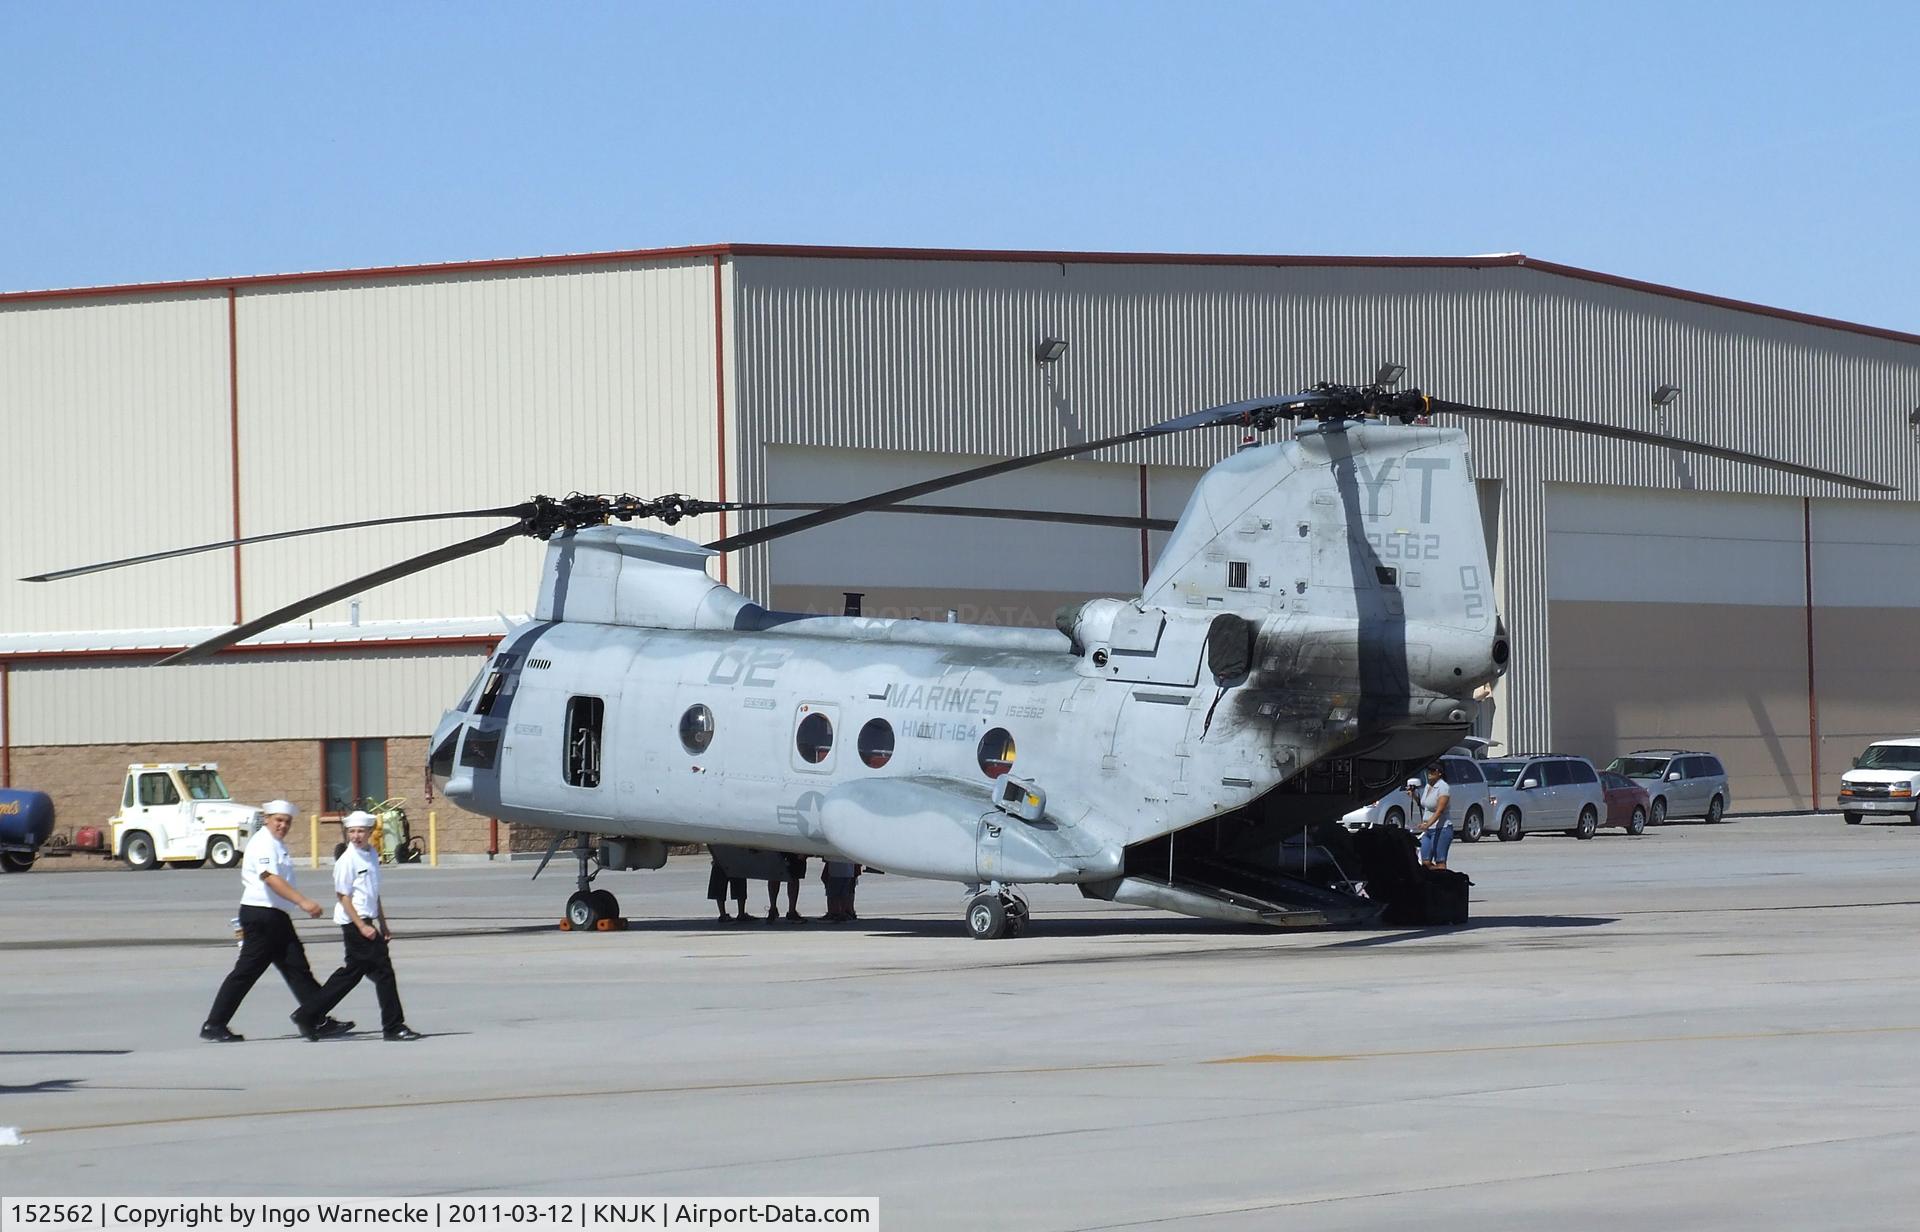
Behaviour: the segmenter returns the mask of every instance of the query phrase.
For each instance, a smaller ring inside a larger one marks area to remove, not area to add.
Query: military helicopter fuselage
[[[1358,869],[1308,869],[1308,830],[1455,743],[1474,721],[1474,692],[1504,670],[1505,648],[1462,432],[1375,422],[1304,423],[1295,441],[1242,448],[1203,476],[1140,597],[1093,600],[1063,611],[1055,631],[770,612],[706,575],[707,549],[663,534],[609,525],[565,532],[550,541],[534,622],[514,630],[433,737],[433,768],[454,803],[522,825],[627,840],[594,849],[605,863],[657,867],[667,842],[702,842],[845,859],[894,873],[958,881],[1025,920],[1015,884],[1077,882],[1088,895],[1225,918],[1318,923],[1367,918]],[[1382,768],[1371,780],[1314,793],[1306,780],[1332,759]],[[1289,876],[1288,840],[1299,845],[1303,877]]]

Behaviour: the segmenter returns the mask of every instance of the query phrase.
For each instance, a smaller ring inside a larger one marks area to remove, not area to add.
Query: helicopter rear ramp
[[[1373,923],[1386,907],[1384,903],[1274,871],[1258,870],[1214,860],[1176,860],[1170,875],[1139,872],[1107,881],[1082,884],[1082,892],[1089,898],[1167,910],[1195,917],[1287,928],[1346,927]]]

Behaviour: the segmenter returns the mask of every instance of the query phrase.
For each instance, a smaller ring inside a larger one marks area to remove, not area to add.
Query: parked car
[[[1650,794],[1644,786],[1614,771],[1602,771],[1600,777],[1606,802],[1606,811],[1601,822],[1602,826],[1625,828],[1630,835],[1638,836],[1644,834],[1650,813]]]
[[[1649,824],[1659,825],[1672,818],[1699,817],[1713,824],[1720,821],[1731,800],[1728,776],[1721,762],[1712,754],[1676,749],[1639,750],[1613,760],[1606,769],[1631,779],[1646,787],[1650,795]]]
[[[1588,759],[1566,755],[1548,754],[1494,759],[1479,763],[1486,774],[1490,795],[1489,810],[1496,819],[1496,831],[1501,841],[1517,841],[1532,832],[1558,830],[1583,840],[1594,837],[1607,806],[1597,771]]]
[[[1875,742],[1854,760],[1854,768],[1843,774],[1839,802],[1846,824],[1860,824],[1866,814],[1892,814],[1904,816],[1911,824],[1920,824],[1920,736]]]
[[[1487,829],[1488,789],[1480,762],[1468,756],[1447,755],[1439,759],[1443,777],[1449,785],[1450,810],[1454,832],[1465,841],[1476,841]],[[1379,824],[1410,830],[1417,821],[1419,806],[1402,784],[1380,800],[1353,810],[1342,818],[1342,824],[1350,830]],[[1425,774],[1423,769],[1413,777],[1425,788]]]

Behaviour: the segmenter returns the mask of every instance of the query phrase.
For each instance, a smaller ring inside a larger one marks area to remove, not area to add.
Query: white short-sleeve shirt
[[[334,887],[336,895],[348,895],[361,919],[376,924],[380,913],[380,876],[377,852],[370,848],[365,852],[350,843],[334,865]],[[336,924],[345,926],[354,923],[343,905],[336,899],[333,916]]]
[[[281,909],[290,913],[299,910],[296,904],[276,894],[265,884],[264,876],[275,873],[290,885],[294,883],[293,862],[283,842],[264,826],[251,836],[245,847],[241,864],[243,887],[241,905]]]

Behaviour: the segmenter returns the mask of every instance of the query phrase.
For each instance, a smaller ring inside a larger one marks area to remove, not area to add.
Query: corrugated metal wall
[[[231,529],[227,296],[220,294],[0,305],[0,563],[0,630],[13,631],[213,625],[232,620],[231,558],[223,552],[169,563],[140,574],[116,574],[45,585],[20,584],[21,575],[230,537]]]
[[[485,660],[476,652],[414,651],[299,658],[270,655],[236,656],[190,667],[156,668],[112,664],[53,668],[17,666],[9,671],[12,717],[11,743],[16,746],[276,740],[342,737],[413,736],[429,732],[441,709],[456,702]]]
[[[537,493],[714,491],[718,477],[712,263],[683,260],[646,266],[568,268],[367,284],[307,284],[244,291],[239,299],[241,514],[247,533],[416,512],[506,505]],[[246,549],[244,606],[251,615],[316,589],[501,524],[463,521],[432,527],[381,528]],[[527,610],[533,602],[542,545],[528,541],[395,582],[363,597],[363,619],[398,619]],[[684,524],[680,532],[713,538],[716,518]],[[314,614],[317,622],[346,620],[343,603]]]
[[[1675,434],[1857,473],[1917,493],[1906,413],[1920,402],[1920,346],[1519,267],[1252,267],[751,257],[738,260],[734,330],[742,440],[923,452],[1010,455],[1119,432],[1209,404],[1305,386],[1319,379],[1365,381],[1383,359],[1408,365],[1407,382],[1453,400],[1590,417],[1626,426],[1659,427],[1648,394],[1663,382],[1686,391],[1667,415]],[[1499,710],[1510,747],[1540,747],[1550,742],[1543,482],[1559,481],[1790,495],[1833,495],[1827,485],[1708,459],[1677,460],[1659,449],[1478,422],[1469,427],[1479,475],[1503,479],[1501,573],[1517,657]],[[1219,432],[1116,449],[1108,460],[1197,464],[1232,448],[1233,432]],[[749,492],[764,489],[765,454],[747,449],[738,461]],[[1048,335],[1068,340],[1064,358],[1045,369],[1034,362],[1034,345]],[[767,548],[743,562],[749,586],[765,586]]]

